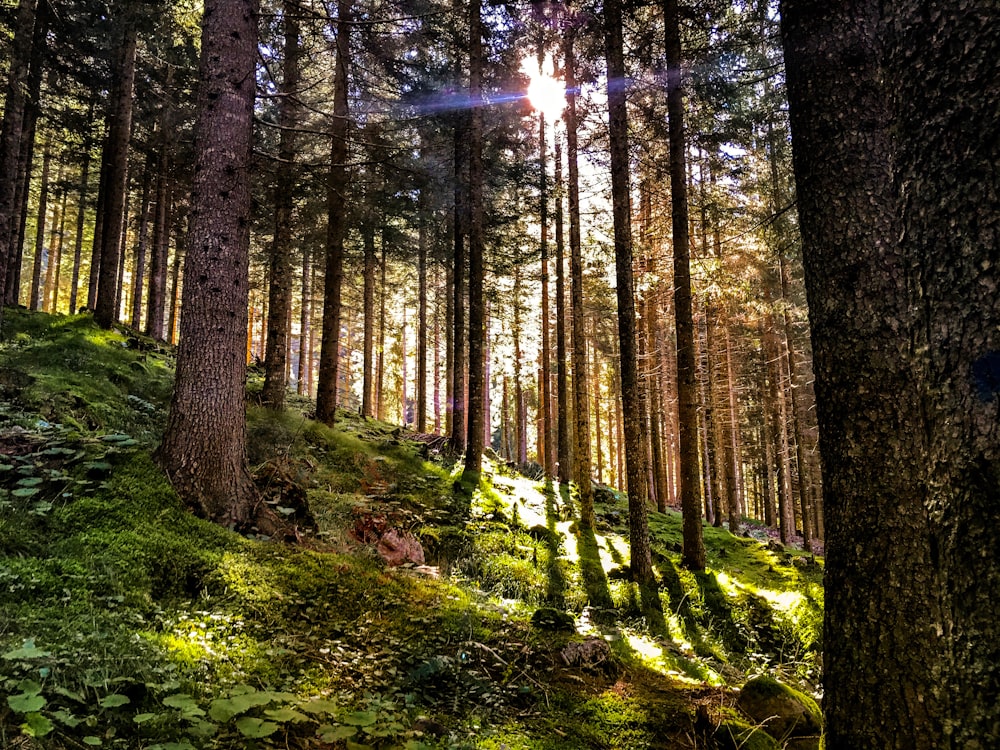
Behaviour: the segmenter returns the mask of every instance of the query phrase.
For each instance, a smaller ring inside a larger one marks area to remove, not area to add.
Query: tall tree
[[[572,310],[571,315],[574,413],[574,477],[579,495],[581,525],[585,528],[593,527],[594,520],[588,392],[588,373],[583,298],[583,267],[581,242],[577,103],[578,93],[575,49],[576,23],[571,20],[564,39],[564,57],[567,104],[564,117],[566,125],[570,263]]]
[[[3,303],[6,299],[6,287],[12,261],[17,256],[14,245],[19,214],[16,210],[15,196],[25,103],[25,92],[32,45],[28,42],[32,37],[35,20],[36,0],[20,0],[15,20],[14,34],[5,101],[2,127],[0,131],[0,175],[4,175],[4,179],[0,180],[0,326],[3,320]]]
[[[125,206],[128,189],[128,149],[131,133],[137,48],[137,29],[135,20],[126,6],[121,22],[122,41],[115,69],[114,87],[108,110],[109,134],[105,146],[109,168],[104,207],[102,240],[95,312],[95,322],[108,329],[118,318],[119,266],[121,262],[122,238],[126,216]]]
[[[180,344],[178,353],[174,394],[158,459],[184,501],[200,515],[223,524],[241,526],[252,521],[257,496],[245,457],[246,431],[244,395],[249,276],[248,265],[251,198],[248,169],[251,155],[255,85],[254,67],[257,51],[258,0],[206,0],[202,25],[195,149],[196,160],[191,199],[190,227],[184,273]]]
[[[348,182],[348,70],[350,58],[350,38],[352,0],[338,0],[338,12],[336,26],[336,60],[334,92],[334,115],[331,127],[330,169],[327,186],[327,223],[325,280],[324,285],[323,330],[317,391],[317,419],[333,425],[337,408],[341,341],[340,333],[341,323],[344,241],[347,224],[345,212]]]
[[[297,102],[299,80],[300,34],[298,0],[284,0],[282,7],[282,20],[284,28],[284,46],[283,73],[278,119],[280,128],[278,160],[275,184],[275,229],[269,257],[269,295],[265,365],[265,379],[262,394],[264,405],[279,411],[284,407],[288,368],[287,361],[291,323],[293,281],[292,214],[294,205],[296,134],[299,106]]]
[[[1000,309],[997,217],[1000,213],[1000,182],[995,167],[1000,151],[1000,33],[992,0],[959,3],[902,1],[893,4],[783,0],[782,13],[796,178],[814,351],[827,532],[824,704],[827,749],[963,749],[1000,746],[1000,628],[995,604],[1000,585],[1000,504]]]
[[[684,86],[678,0],[664,0],[665,49],[668,68],[667,93],[674,263],[674,303],[677,349],[680,472],[678,476],[683,518],[683,565],[692,570],[703,570],[706,564],[699,496],[698,420],[697,413],[698,392],[696,382],[696,359],[692,305],[686,173],[686,151],[684,125]]]
[[[621,0],[605,0],[604,12],[607,70],[613,219],[617,290],[620,373],[621,380],[625,439],[625,455],[629,504],[630,563],[633,579],[639,586],[644,609],[660,609],[652,566],[647,517],[647,492],[646,431],[643,425],[636,341],[637,333],[634,290],[628,143],[628,126],[622,29]]]
[[[463,477],[463,483],[469,491],[478,486],[484,442],[486,419],[484,400],[488,393],[486,366],[486,331],[483,194],[484,179],[483,166],[483,117],[482,80],[484,65],[484,51],[481,14],[481,0],[470,0],[469,55],[470,62],[469,183],[469,400],[468,437]]]

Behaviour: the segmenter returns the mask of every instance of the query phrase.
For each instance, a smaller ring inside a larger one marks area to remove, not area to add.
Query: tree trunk
[[[280,135],[274,197],[275,211],[274,235],[269,257],[269,296],[265,361],[265,377],[261,399],[265,406],[278,411],[284,409],[287,378],[293,290],[293,250],[292,217],[297,179],[295,164],[296,152],[296,132],[299,116],[299,106],[296,99],[299,85],[300,31],[297,15],[300,11],[298,0],[283,0],[282,9],[284,40],[283,77],[280,92],[278,119]]]
[[[583,271],[580,222],[577,121],[576,100],[578,93],[574,44],[575,30],[571,28],[566,32],[564,47],[567,105],[565,113],[567,148],[570,265],[572,309],[571,317],[572,333],[573,392],[575,417],[574,468],[573,472],[579,495],[581,528],[590,529],[594,524],[593,492],[591,473],[591,445],[588,396],[588,371],[585,335],[585,315],[583,301]]]
[[[381,420],[385,418],[384,394],[385,362],[386,310],[388,293],[386,284],[387,264],[387,246],[384,232],[381,238],[380,269],[380,304],[378,350],[376,373],[376,384],[375,399],[376,417]]]
[[[555,406],[557,410],[557,450],[558,478],[560,483],[569,483],[572,472],[572,458],[569,419],[569,388],[567,366],[568,355],[567,348],[566,325],[565,256],[564,249],[562,157],[561,140],[557,137],[555,143],[555,197],[556,283],[556,324],[557,396]]]
[[[48,210],[47,206],[49,191],[49,178],[51,159],[51,135],[47,135],[43,151],[43,156],[36,224],[36,230],[29,303],[29,309],[37,311],[41,310],[43,288],[42,281],[43,258],[46,254],[45,243],[45,232]]]
[[[58,312],[59,274],[62,257],[62,248],[65,231],[66,212],[68,197],[68,192],[63,184],[64,164],[60,164],[57,174],[56,184],[58,188],[58,201],[53,218],[49,241],[49,254],[44,289],[43,308],[53,314]]]
[[[634,294],[629,173],[628,128],[625,86],[610,83],[626,80],[623,52],[621,0],[604,0],[606,55],[608,70],[608,97],[613,219],[617,290],[619,347],[623,410],[625,425],[625,455],[629,492],[629,514],[630,562],[633,579],[640,587],[643,609],[661,610],[651,560],[647,516],[647,491],[646,432],[643,425],[636,341],[637,332]]]
[[[86,138],[83,147],[83,161],[81,166],[74,246],[74,258],[70,292],[69,313],[76,314],[78,310],[78,299],[83,240],[85,225],[91,155],[91,147],[89,138]],[[88,122],[92,116],[93,107],[91,107]]]
[[[6,301],[7,282],[12,270],[13,262],[17,255],[15,245],[19,215],[15,202],[15,196],[25,103],[25,92],[32,46],[28,41],[32,36],[35,20],[36,0],[20,0],[15,19],[13,44],[10,50],[9,71],[2,127],[0,131],[0,173],[5,177],[0,182],[0,302]],[[0,304],[0,327],[3,321],[3,304]]]
[[[135,22],[130,18],[125,18],[120,56],[117,64],[112,97],[109,106],[109,135],[107,141],[109,170],[104,208],[102,240],[94,319],[102,328],[110,328],[118,319],[119,266],[121,262],[122,238],[126,217],[125,205],[128,188],[128,148],[131,135],[133,93],[136,67],[137,33]]]
[[[340,361],[341,291],[343,276],[344,239],[346,232],[346,203],[348,183],[348,68],[350,60],[349,34],[351,26],[352,0],[338,0],[338,14],[336,26],[336,66],[334,92],[334,116],[331,127],[331,154],[327,190],[327,224],[322,343],[321,345],[316,415],[318,420],[330,425],[334,423],[336,415]]]
[[[426,433],[427,393],[427,246],[428,242],[427,231],[427,186],[420,188],[419,201],[420,205],[418,235],[418,315],[416,357],[415,424],[417,432]]]
[[[674,253],[674,305],[677,342],[677,353],[680,473],[678,478],[683,518],[683,544],[682,563],[688,569],[698,571],[705,569],[705,550],[702,532],[701,505],[699,496],[698,455],[697,385],[695,379],[695,353],[690,270],[686,170],[686,152],[684,128],[684,89],[678,0],[664,0],[665,34],[665,49],[668,68],[668,91],[669,141],[672,208],[672,234]]]
[[[248,261],[251,199],[248,169],[250,165],[255,84],[253,72],[257,51],[257,0],[206,0],[203,20],[195,143],[196,161],[192,188],[189,248],[186,256],[181,337],[174,394],[158,459],[186,504],[200,515],[226,525],[244,526],[253,520],[257,495],[247,467],[245,452],[244,359],[249,285]]]
[[[539,446],[539,461],[548,477],[555,476],[556,455],[555,434],[553,427],[550,325],[548,225],[547,158],[546,126],[544,113],[539,112],[540,207],[539,212],[540,231],[541,315],[540,331],[541,335],[541,364],[539,378],[539,409],[541,413],[538,442]],[[541,46],[539,52],[540,58],[543,54]]]
[[[373,226],[367,225],[362,227],[362,232],[364,259],[363,282],[363,306],[364,316],[362,386],[362,417],[375,417],[373,398],[374,394],[373,369],[375,318],[375,291],[377,259]]]
[[[145,277],[145,273],[150,205],[150,193],[152,177],[152,172],[154,168],[154,155],[150,154],[144,169],[142,182],[138,237],[135,255],[135,266],[132,282],[132,294],[131,327],[136,331],[140,331],[142,308],[142,294]]]
[[[512,334],[514,347],[514,407],[515,415],[514,424],[516,435],[516,462],[523,467],[527,462],[527,413],[524,388],[523,384],[521,338],[522,334],[521,313],[521,268],[519,264],[514,267],[513,322]]]
[[[462,483],[469,494],[478,486],[486,425],[484,400],[488,393],[485,371],[485,331],[486,317],[484,287],[485,281],[483,225],[483,190],[484,182],[483,159],[483,119],[482,78],[484,70],[484,55],[481,18],[481,0],[470,0],[469,52],[470,68],[469,88],[471,108],[468,134],[469,152],[469,377],[468,438]]]

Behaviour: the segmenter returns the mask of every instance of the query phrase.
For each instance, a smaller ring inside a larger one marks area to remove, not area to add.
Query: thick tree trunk
[[[14,36],[9,63],[8,83],[5,97],[3,122],[0,131],[0,175],[4,175],[4,179],[0,180],[0,302],[6,302],[7,281],[17,254],[15,245],[19,216],[15,202],[15,197],[25,104],[25,92],[32,45],[27,41],[31,39],[35,20],[36,0],[20,0],[15,19]],[[3,304],[0,304],[0,327],[3,321]]]
[[[690,269],[684,121],[684,96],[678,0],[664,0],[665,34],[665,49],[668,68],[668,94],[669,138],[672,216],[672,234],[674,253],[674,305],[677,342],[677,363],[680,471],[678,479],[683,517],[683,565],[692,570],[703,570],[705,566],[705,551],[702,531],[701,504],[699,499],[697,394]]]
[[[334,423],[336,415],[340,361],[340,344],[344,243],[346,231],[346,216],[345,212],[348,184],[348,69],[350,58],[349,34],[351,26],[352,0],[338,0],[338,13],[336,33],[336,64],[334,94],[334,116],[331,127],[331,155],[327,189],[327,224],[323,319],[323,329],[317,390],[317,419],[329,425]]]
[[[245,376],[244,349],[247,327],[249,230],[251,202],[249,173],[255,87],[254,66],[257,50],[257,0],[206,0],[203,20],[195,145],[196,160],[191,199],[191,218],[183,295],[182,329],[174,394],[158,459],[186,504],[200,515],[226,525],[244,526],[254,520],[256,493],[245,458]]]
[[[824,704],[827,749],[967,750],[1000,746],[1000,622],[995,615],[1000,579],[1000,504],[1000,306],[997,226],[1000,192],[995,166],[1000,156],[1000,34],[993,2],[876,4],[785,0],[782,13],[800,217],[813,342],[827,532]]]
[[[299,116],[299,107],[296,100],[299,85],[300,31],[297,15],[300,11],[298,0],[284,0],[282,6],[284,41],[283,75],[278,117],[280,129],[277,171],[274,192],[275,214],[274,235],[269,257],[269,296],[265,361],[265,377],[262,394],[263,405],[279,411],[284,408],[287,379],[293,291],[293,251],[292,218],[297,177],[295,165],[296,151],[296,132]]]
[[[104,209],[102,240],[94,319],[101,327],[110,328],[118,319],[119,266],[122,258],[122,238],[126,217],[125,205],[128,188],[128,148],[131,135],[133,94],[136,66],[137,34],[136,25],[131,18],[125,18],[120,54],[116,69],[112,100],[109,105],[109,134],[107,142],[109,169]]]

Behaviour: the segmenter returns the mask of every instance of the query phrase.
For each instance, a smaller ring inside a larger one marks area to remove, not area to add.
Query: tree
[[[299,9],[296,0],[284,0],[282,8],[284,31],[283,76],[279,106],[280,145],[275,186],[275,231],[270,254],[269,279],[268,329],[265,363],[265,380],[262,395],[263,402],[272,409],[279,410],[284,408],[287,373],[287,354],[291,323],[293,261],[292,252],[292,215],[294,204],[296,127],[298,119],[298,105],[296,99],[299,79],[300,31],[297,15]]]
[[[795,170],[814,351],[827,535],[824,703],[828,748],[983,748],[1000,746],[1000,628],[994,608],[1000,585],[999,487],[1000,482],[1000,265],[997,261],[996,217],[1000,214],[1000,184],[995,168],[1000,140],[1000,35],[993,2],[922,3],[911,0],[890,4],[785,0],[782,5]]]
[[[6,295],[6,286],[13,260],[16,256],[14,241],[18,233],[16,229],[19,218],[15,203],[16,178],[21,142],[25,103],[25,94],[31,45],[24,42],[31,38],[35,22],[36,0],[21,0],[18,7],[14,31],[13,54],[11,58],[2,127],[0,131],[0,173],[6,177],[0,181],[0,325],[3,318],[2,310]]]
[[[349,34],[351,25],[352,0],[338,0],[338,14],[336,26],[336,61],[334,103],[334,115],[331,127],[330,169],[327,186],[327,224],[323,327],[317,395],[317,419],[332,425],[335,419],[338,396],[341,339],[340,334],[341,320],[344,244],[347,222],[345,213],[348,182],[348,69],[350,62]]]
[[[163,442],[158,451],[158,459],[182,498],[197,514],[224,524],[240,526],[249,523],[255,511],[256,492],[248,470],[245,455],[246,432],[244,397],[247,306],[249,287],[248,258],[251,201],[248,170],[251,153],[253,104],[255,93],[254,63],[257,51],[257,0],[206,0],[203,20],[195,145],[196,163],[192,191],[190,229],[184,269],[180,344],[177,359],[175,388]]]
[[[625,435],[625,454],[629,500],[630,563],[634,581],[639,585],[644,609],[660,609],[651,559],[646,505],[647,495],[646,431],[643,426],[636,341],[637,332],[634,294],[628,147],[628,127],[623,49],[621,7],[620,0],[606,0],[604,5],[608,83],[609,130],[611,153],[612,202],[616,267],[620,364]]]
[[[677,343],[680,464],[679,483],[683,517],[683,565],[692,570],[703,570],[706,565],[699,496],[696,365],[691,291],[684,121],[684,97],[680,32],[680,14],[677,0],[664,0],[666,58],[668,67],[668,94],[670,172],[673,232],[675,295],[674,303]]]
[[[484,51],[481,15],[481,0],[470,0],[469,48],[470,72],[469,168],[469,219],[468,232],[469,254],[469,351],[468,355],[469,379],[468,435],[462,483],[470,493],[478,486],[484,442],[484,432],[486,420],[484,399],[488,392],[485,345],[486,331],[484,243],[483,174],[483,116],[482,81],[485,55]]]

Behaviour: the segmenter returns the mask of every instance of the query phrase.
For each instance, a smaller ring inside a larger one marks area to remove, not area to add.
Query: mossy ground
[[[57,317],[10,311],[0,355],[0,660],[0,747],[228,748],[263,747],[332,748],[714,748],[714,726],[731,719],[732,688],[761,670],[813,680],[820,646],[821,565],[798,566],[755,541],[706,527],[710,571],[694,575],[679,567],[680,520],[676,514],[651,514],[651,533],[665,619],[659,624],[643,621],[635,587],[620,573],[628,563],[626,500],[613,492],[599,494],[597,529],[580,533],[569,488],[534,482],[489,461],[472,500],[452,489],[461,467],[394,426],[347,416],[333,429],[304,418],[301,408],[277,414],[249,406],[249,459],[265,499],[287,515],[307,506],[316,526],[298,547],[240,536],[189,515],[149,456],[162,428],[170,387],[171,353],[127,333],[98,331],[87,316]],[[373,520],[417,535],[437,572],[387,568],[357,533]],[[615,654],[610,667],[567,666],[559,650],[585,635],[603,638]],[[556,607],[576,619],[576,634],[531,626],[529,617],[537,606]]]

